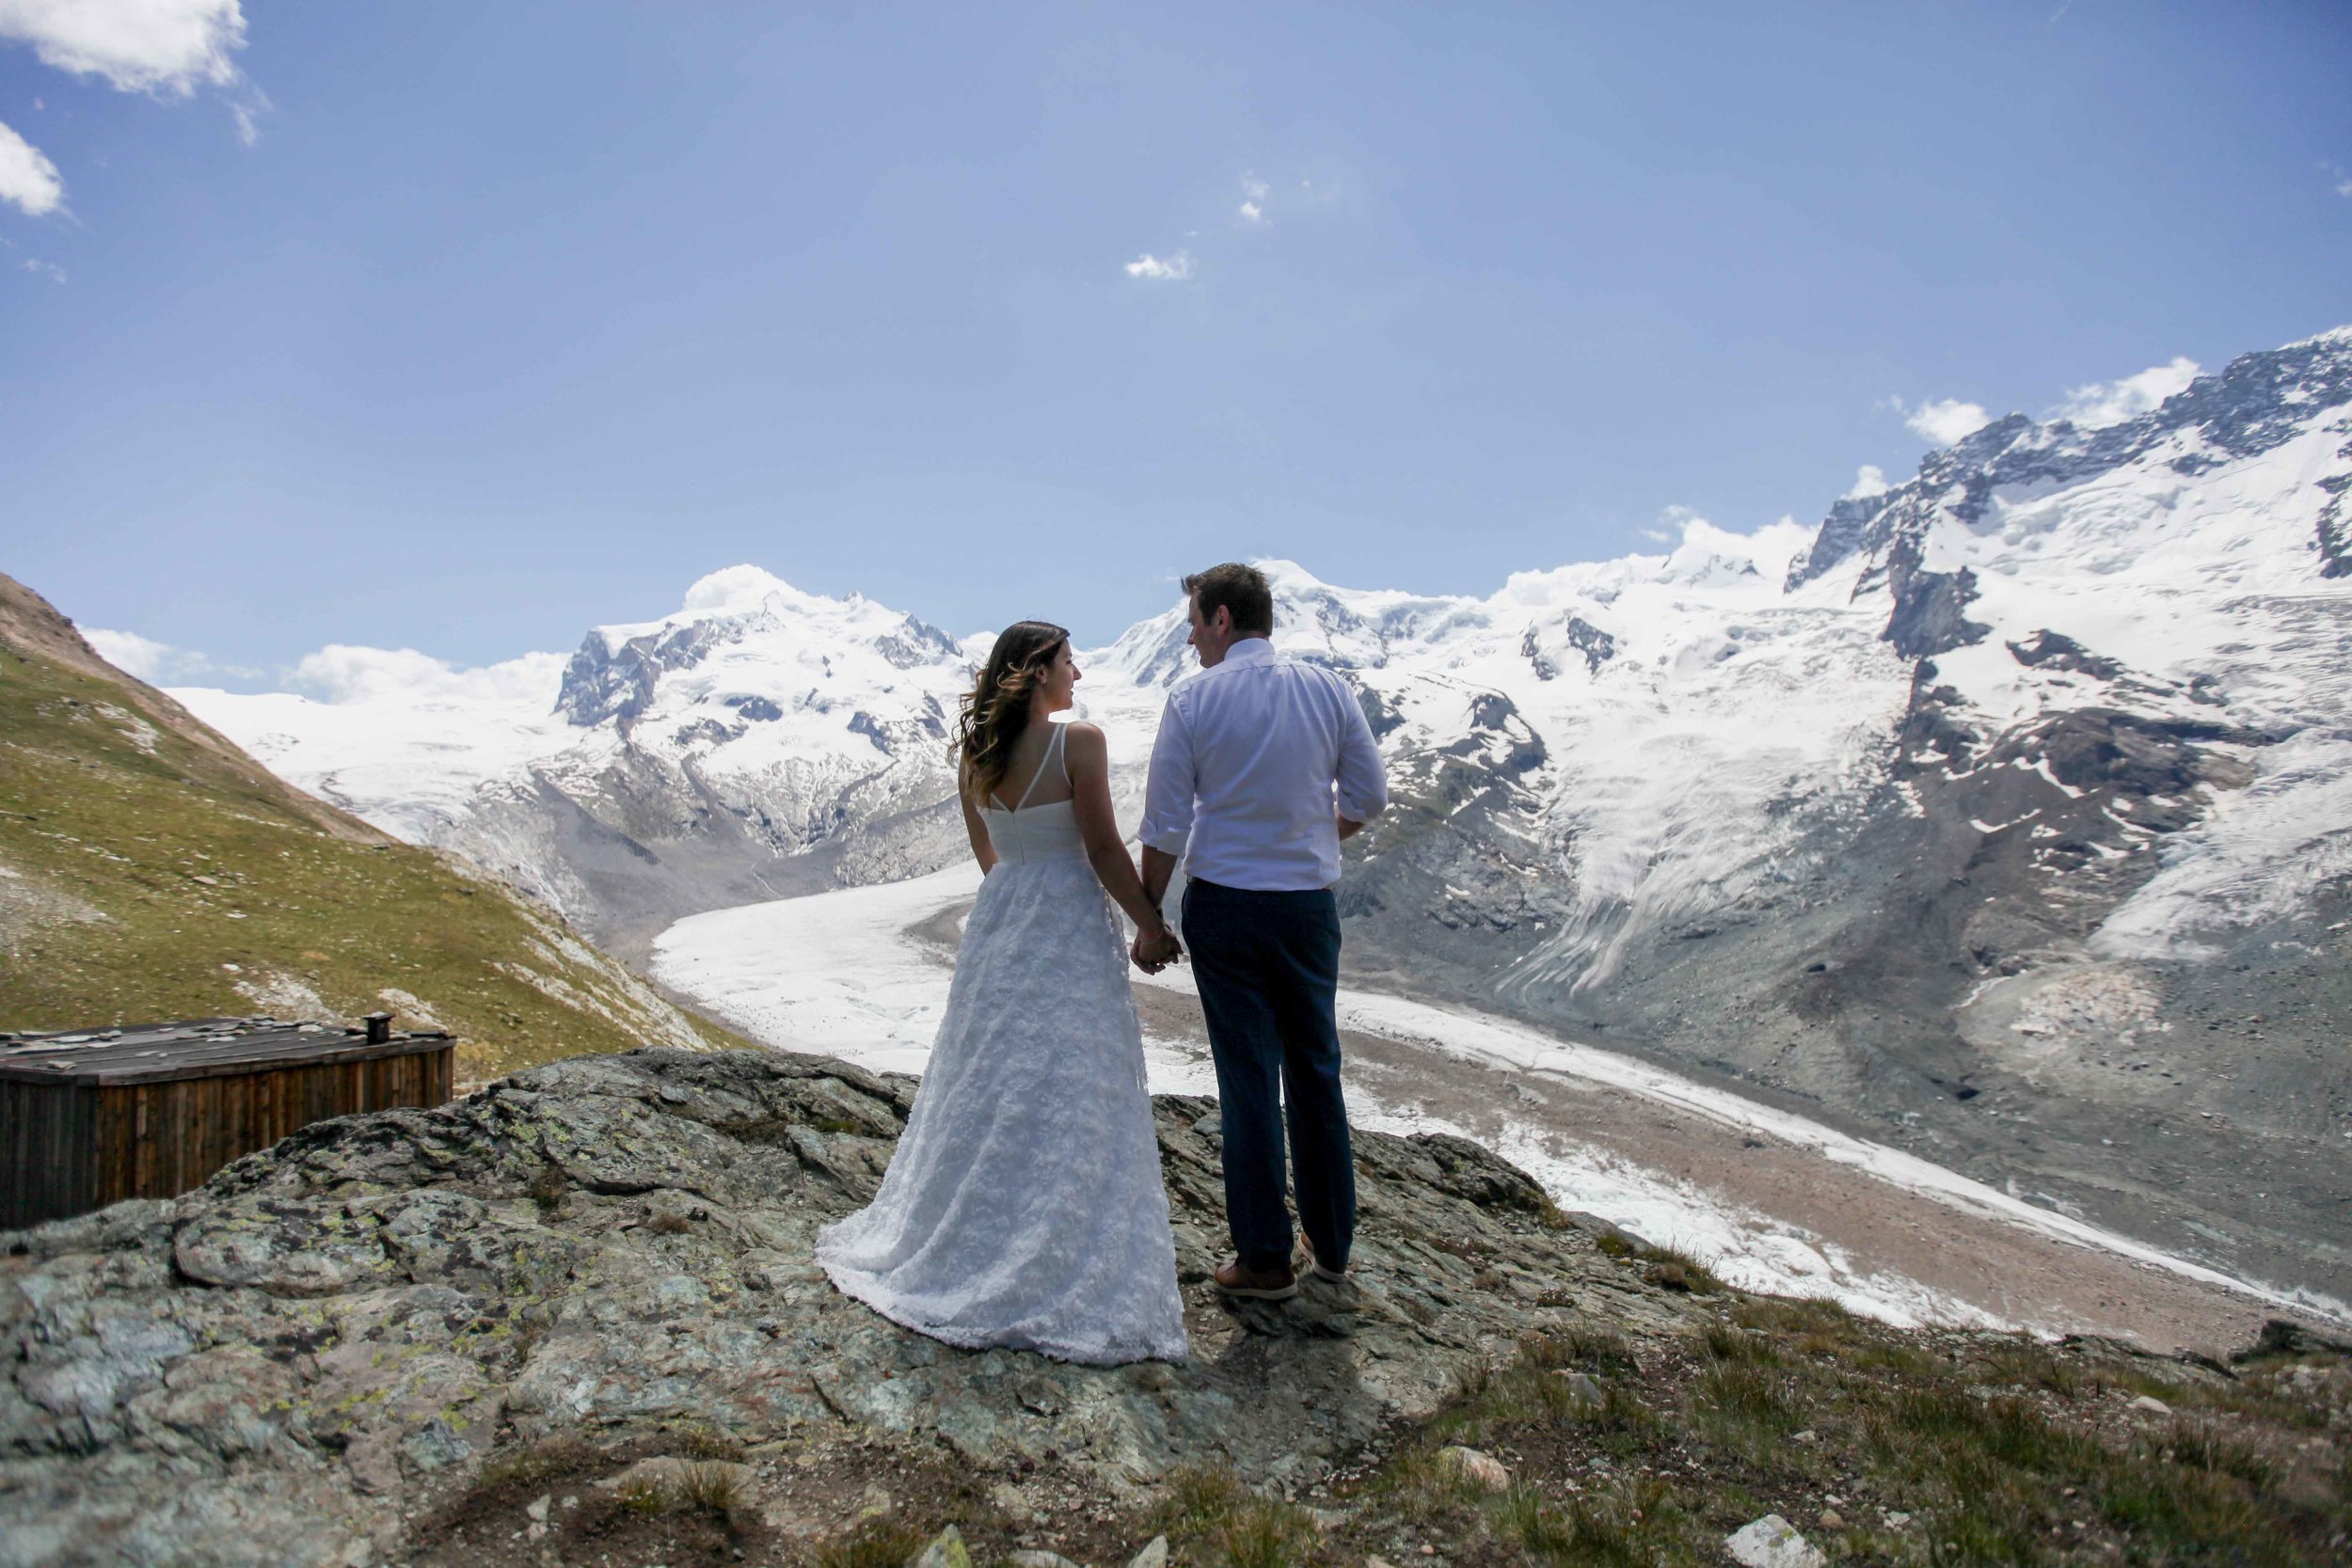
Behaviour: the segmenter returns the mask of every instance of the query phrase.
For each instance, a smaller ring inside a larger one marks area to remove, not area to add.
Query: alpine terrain
[[[2352,328],[2236,359],[2143,414],[2098,425],[2010,416],[1928,457],[1910,481],[1836,500],[1820,523],[1734,534],[1692,518],[1672,552],[1518,575],[1486,598],[1337,588],[1278,561],[1278,647],[1347,672],[1389,757],[1398,803],[1353,845],[1343,893],[1351,985],[1494,1011],[1710,1079],[2250,1277],[2340,1297],[2352,1293],[2352,1065],[2342,1036],[2352,990]],[[826,599],[741,565],[696,582],[678,614],[591,632],[577,652],[461,673],[417,655],[329,648],[302,670],[325,696],[174,693],[281,776],[406,839],[453,850],[526,890],[632,959],[686,914],[929,873],[962,853],[945,752],[950,717],[986,638],[958,639],[864,598]],[[1192,666],[1180,605],[1082,659],[1082,709],[1110,730],[1132,808],[1163,695]]]
[[[392,1011],[403,1027],[446,1027],[458,1037],[458,1076],[477,1079],[580,1051],[617,1050],[646,1040],[701,1051],[739,1041],[670,1004],[624,966],[582,942],[561,918],[443,854],[405,845],[275,778],[176,702],[109,665],[39,595],[0,575],[0,1030],[56,1029],[250,1013],[347,1022],[371,1011]]]

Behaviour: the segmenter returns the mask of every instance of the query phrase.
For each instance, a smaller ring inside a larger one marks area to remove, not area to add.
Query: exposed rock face
[[[404,1517],[492,1452],[561,1432],[599,1435],[703,1422],[743,1443],[849,1441],[869,1432],[936,1440],[984,1471],[1057,1454],[1117,1493],[1185,1462],[1227,1462],[1251,1480],[1310,1481],[1389,1419],[1430,1410],[1459,1370],[1526,1331],[1601,1318],[1617,1329],[1667,1328],[1693,1308],[1617,1271],[1515,1167],[1463,1139],[1357,1134],[1363,1218],[1350,1286],[1312,1285],[1297,1303],[1223,1310],[1201,1282],[1224,1243],[1213,1101],[1164,1096],[1154,1107],[1195,1353],[1190,1364],[1087,1370],[1016,1352],[961,1353],[911,1334],[834,1291],[810,1259],[813,1231],[869,1197],[911,1107],[914,1082],[804,1055],[644,1050],[535,1068],[450,1106],[321,1122],[175,1202],[138,1202],[0,1239],[0,1322],[9,1362],[0,1387],[0,1564],[249,1562],[257,1540],[284,1563],[358,1563],[402,1556]]]

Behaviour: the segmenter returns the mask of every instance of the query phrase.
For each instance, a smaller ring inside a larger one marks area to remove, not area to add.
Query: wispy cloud
[[[1843,497],[1848,499],[1864,499],[1883,494],[1890,487],[1883,470],[1876,465],[1862,465],[1858,469],[1854,484]]]
[[[46,277],[56,283],[62,284],[67,281],[67,275],[62,268],[52,262],[29,258],[22,261],[23,269],[28,273]]]
[[[100,628],[84,628],[82,634],[102,658],[132,676],[153,684],[183,684],[208,678],[262,679],[263,672],[246,667],[218,664],[200,652],[177,648],[135,633]]]
[[[2352,176],[2342,166],[2328,162],[2324,162],[2318,166],[2334,182],[2333,188],[2338,197],[2352,198]]]
[[[1991,422],[1991,417],[1981,405],[1954,399],[1931,400],[1914,406],[1898,395],[1888,400],[1895,410],[1904,415],[1906,426],[1919,436],[1943,447],[1954,444]]]
[[[64,185],[56,165],[9,126],[0,122],[0,199],[11,203],[29,215],[41,216],[56,210],[63,202]]]
[[[2154,410],[2168,398],[2185,389],[2202,369],[2196,361],[2180,356],[2169,362],[2108,383],[2095,383],[2071,389],[2052,416],[2087,428],[2104,428]]]
[[[1179,250],[1165,259],[1147,253],[1125,264],[1124,271],[1131,277],[1149,282],[1183,282],[1194,277],[1196,262],[1188,251]]]
[[[1245,225],[1259,226],[1268,222],[1264,205],[1271,193],[1271,184],[1247,172],[1242,178],[1244,199],[1235,212],[1236,218]]]

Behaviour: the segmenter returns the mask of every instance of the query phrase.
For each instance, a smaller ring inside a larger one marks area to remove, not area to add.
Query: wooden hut
[[[242,1154],[265,1148],[315,1120],[363,1111],[438,1105],[453,1094],[453,1041],[444,1032],[393,1032],[389,1014],[375,1014],[360,1027],[238,1017],[45,1034],[0,1034],[0,1227],[17,1227],[87,1212],[130,1197],[170,1197],[188,1191]]]

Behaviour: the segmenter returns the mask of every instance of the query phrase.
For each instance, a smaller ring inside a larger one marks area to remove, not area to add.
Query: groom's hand
[[[1155,974],[1182,955],[1181,945],[1173,932],[1163,927],[1156,934],[1151,936],[1139,930],[1131,945],[1131,959],[1146,973]]]

